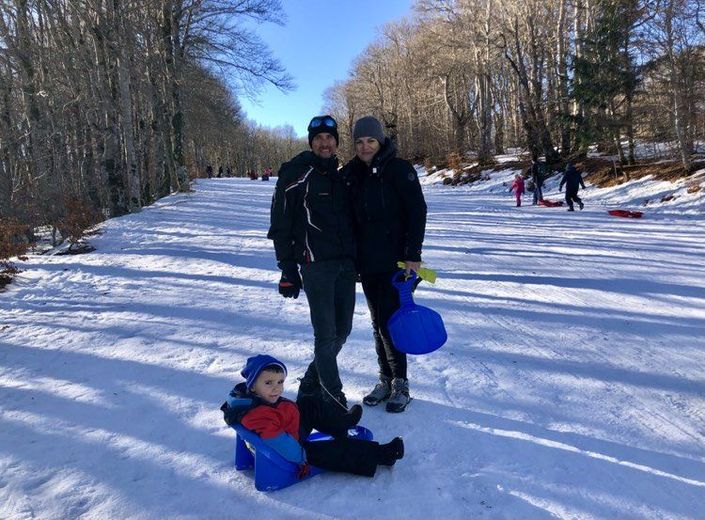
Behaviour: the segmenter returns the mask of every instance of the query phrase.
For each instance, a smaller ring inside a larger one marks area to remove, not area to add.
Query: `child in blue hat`
[[[268,354],[249,357],[241,373],[245,381],[236,385],[221,408],[227,425],[239,424],[259,435],[262,440],[286,459],[299,465],[299,477],[308,475],[310,464],[323,469],[373,477],[378,465],[393,466],[404,454],[403,440],[398,436],[386,445],[371,441],[347,438],[347,430],[356,426],[362,416],[362,407],[356,404],[347,412],[328,404],[317,395],[301,395],[296,403],[282,396],[287,370],[285,364]],[[332,440],[310,442],[306,440],[314,428],[333,436]]]

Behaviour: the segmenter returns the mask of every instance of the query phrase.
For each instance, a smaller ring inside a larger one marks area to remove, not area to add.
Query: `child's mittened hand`
[[[308,463],[302,463],[298,465],[297,473],[297,477],[298,479],[302,479],[310,475],[310,467]]]

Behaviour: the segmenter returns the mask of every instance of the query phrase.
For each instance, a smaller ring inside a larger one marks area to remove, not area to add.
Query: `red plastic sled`
[[[634,211],[617,209],[615,210],[608,210],[609,215],[625,218],[642,218],[643,213],[639,211]]]
[[[563,205],[563,201],[553,201],[546,199],[542,199],[538,201],[538,205],[541,205],[547,207],[558,207]]]

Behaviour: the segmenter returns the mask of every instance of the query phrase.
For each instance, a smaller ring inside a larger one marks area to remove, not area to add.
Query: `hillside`
[[[607,215],[606,207],[636,206],[667,188],[640,179],[612,188],[587,187],[584,212],[566,213],[564,208],[514,207],[506,188],[510,171],[488,174],[485,181],[451,188],[441,185],[438,173],[423,178],[429,214],[423,258],[440,273],[436,285],[420,284],[416,300],[442,313],[450,339],[438,352],[410,359],[411,405],[406,414],[390,415],[380,408],[366,408],[361,422],[382,442],[402,434],[407,455],[393,469],[381,468],[374,479],[325,474],[275,493],[256,492],[250,472],[237,472],[232,465],[234,432],[224,424],[218,407],[236,382],[246,357],[267,350],[289,366],[289,398],[313,353],[306,297],[286,301],[275,292],[279,275],[266,233],[273,184],[239,179],[198,180],[193,193],[170,196],[138,213],[107,221],[92,241],[97,250],[84,255],[31,257],[19,266],[24,270],[0,297],[0,517],[10,519],[390,518],[457,519],[627,518],[696,520],[705,517],[705,403],[703,331],[705,324],[705,231],[702,225],[702,193],[685,193],[677,199],[648,206],[644,219],[620,219]],[[359,289],[352,333],[338,360],[350,402],[358,402],[375,383],[377,370],[364,297]],[[552,178],[548,196],[559,198]]]

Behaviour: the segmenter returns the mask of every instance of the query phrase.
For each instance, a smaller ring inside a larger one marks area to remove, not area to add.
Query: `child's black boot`
[[[377,463],[381,465],[393,466],[397,460],[403,458],[404,454],[404,445],[402,437],[395,437],[393,440],[386,444],[382,444],[378,446],[378,458]]]

